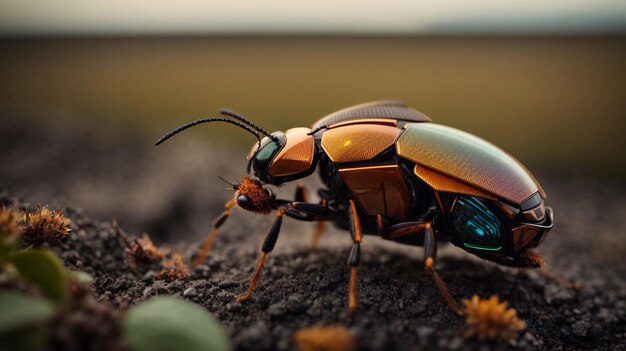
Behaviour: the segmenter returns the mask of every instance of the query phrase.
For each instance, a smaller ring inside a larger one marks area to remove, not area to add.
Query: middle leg
[[[350,314],[354,314],[357,309],[357,268],[360,262],[360,244],[362,240],[362,235],[360,222],[355,203],[353,200],[349,200],[350,208],[350,231],[353,243],[348,260],[348,265],[350,269],[349,296],[348,306]]]
[[[314,235],[311,242],[311,251],[314,252],[316,251],[321,237],[325,231],[325,222],[321,219],[316,221],[315,226],[316,224]],[[308,203],[308,192],[303,183],[299,183],[296,189],[295,198],[295,202],[302,203]],[[320,203],[321,207],[327,207],[327,203],[326,199],[322,199]]]

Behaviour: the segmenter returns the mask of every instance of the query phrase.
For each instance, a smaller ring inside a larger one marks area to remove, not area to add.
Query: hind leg
[[[569,280],[558,275],[544,268],[544,262],[543,258],[536,253],[531,251],[527,251],[520,254],[520,258],[521,264],[520,268],[533,269],[537,269],[537,272],[548,279],[568,288],[576,290],[581,290],[581,284]]]
[[[315,231],[313,237],[311,241],[311,251],[314,252],[316,251],[321,237],[325,231],[325,222],[322,220],[318,220],[315,224]],[[296,189],[295,198],[295,202],[299,202],[308,203],[308,192],[304,184],[300,183]],[[326,199],[322,199],[320,205],[327,208],[327,203]]]
[[[455,315],[462,316],[463,313],[453,298],[444,282],[439,276],[435,268],[437,245],[434,233],[430,223],[426,223],[424,230],[424,260],[426,268],[433,278],[437,286],[440,293],[449,307]]]
[[[419,221],[399,223],[386,228],[381,215],[377,215],[377,228],[380,236],[386,239],[395,241],[404,238],[421,233],[423,233],[424,259],[425,267],[434,280],[440,293],[451,310],[456,314],[460,316],[463,314],[443,281],[439,276],[435,268],[437,245],[436,239],[430,222],[421,222]]]

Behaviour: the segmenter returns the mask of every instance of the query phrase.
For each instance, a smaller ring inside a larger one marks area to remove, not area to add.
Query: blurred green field
[[[595,174],[621,179],[626,178],[626,142],[623,118],[626,114],[626,40],[622,37],[545,38],[361,37],[189,37],[169,38],[3,39],[0,43],[0,115],[11,114],[33,118],[54,118],[60,114],[74,116],[76,123],[118,124],[128,126],[130,131],[144,130],[154,136],[190,119],[213,115],[219,107],[230,107],[270,130],[309,125],[324,114],[355,103],[388,98],[404,100],[436,121],[474,133],[497,144],[531,166],[550,171],[569,171]],[[236,138],[224,143],[248,149],[253,139],[230,126],[215,126],[190,133],[200,137]]]

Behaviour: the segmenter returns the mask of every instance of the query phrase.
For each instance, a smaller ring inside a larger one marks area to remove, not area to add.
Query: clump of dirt
[[[455,249],[444,250],[437,267],[457,301],[475,294],[485,298],[495,294],[517,310],[519,318],[526,321],[527,329],[518,339],[507,343],[487,343],[464,339],[465,322],[451,313],[439,295],[436,287],[422,267],[420,249],[402,249],[397,245],[377,245],[374,237],[364,237],[364,252],[359,273],[359,310],[353,317],[348,313],[347,300],[349,270],[345,263],[348,246],[335,245],[332,238],[323,237],[333,244],[321,246],[315,254],[310,251],[307,239],[278,246],[269,257],[260,282],[252,299],[241,304],[234,299],[246,289],[258,258],[257,247],[258,235],[251,235],[249,219],[227,226],[206,261],[186,278],[171,281],[160,279],[157,271],[147,270],[139,275],[128,268],[133,264],[112,222],[98,222],[80,210],[69,207],[59,207],[71,220],[72,230],[54,250],[69,268],[89,272],[95,279],[94,298],[115,307],[119,312],[154,295],[177,295],[201,305],[214,314],[229,331],[235,346],[240,350],[286,350],[294,348],[293,335],[297,330],[319,325],[344,326],[353,334],[357,349],[373,350],[449,349],[472,350],[485,346],[495,349],[591,349],[618,350],[626,346],[626,272],[623,263],[615,264],[611,258],[616,253],[605,255],[606,260],[599,260],[594,253],[595,247],[577,241],[581,235],[571,234],[569,241],[565,230],[556,231],[545,248],[548,263],[555,262],[551,269],[568,278],[582,283],[581,290],[570,289],[533,272],[510,270],[457,253]],[[116,325],[107,325],[108,317],[104,316],[94,325],[58,325],[60,335],[88,335],[90,328],[117,333]],[[595,240],[602,240],[609,234],[622,235],[623,219],[615,218],[609,232],[599,231]],[[0,198],[0,204],[10,207],[33,208],[4,194]],[[188,257],[197,250],[199,243],[185,241],[176,246]],[[303,235],[292,229],[280,234],[284,236]],[[622,248],[601,246],[607,252]],[[574,214],[586,207],[580,203]],[[331,231],[330,236],[345,234]]]

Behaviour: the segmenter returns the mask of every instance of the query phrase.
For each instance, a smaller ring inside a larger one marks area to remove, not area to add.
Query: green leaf
[[[224,330],[217,320],[203,308],[193,303],[171,297],[155,297],[129,310],[125,317],[124,324],[126,340],[131,351],[163,351],[176,349],[190,351],[203,350],[224,351],[232,349],[229,340]]]
[[[55,308],[50,302],[23,294],[15,292],[4,291],[6,292],[0,292],[0,319],[0,335],[10,331],[14,331],[35,325],[50,320],[55,314]]]
[[[22,251],[14,254],[12,258],[13,263],[17,269],[20,276],[24,279],[38,286],[46,296],[61,304],[65,304],[69,299],[68,275],[60,261],[50,251],[38,249],[30,249],[32,250]]]
[[[85,272],[81,271],[69,271],[70,276],[72,280],[79,284],[84,285],[90,285],[94,282],[94,278],[89,274]]]

